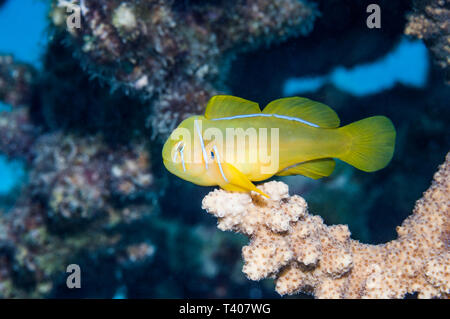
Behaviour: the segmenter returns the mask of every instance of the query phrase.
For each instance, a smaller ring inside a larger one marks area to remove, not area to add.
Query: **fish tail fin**
[[[392,158],[395,146],[396,131],[390,119],[383,116],[374,116],[350,124],[338,129],[348,135],[351,140],[349,150],[338,158],[361,170],[368,172],[376,171],[385,167],[389,163]]]

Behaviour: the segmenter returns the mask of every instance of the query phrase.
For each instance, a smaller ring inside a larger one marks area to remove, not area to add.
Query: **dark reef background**
[[[385,169],[369,175],[340,162],[331,177],[316,182],[300,176],[284,178],[292,191],[306,198],[312,213],[320,214],[328,224],[348,223],[353,238],[368,243],[381,243],[395,238],[395,228],[410,214],[415,202],[427,188],[437,167],[444,159],[450,145],[450,119],[449,54],[444,44],[450,31],[442,26],[450,17],[450,1],[376,1],[382,9],[382,29],[367,29],[367,1],[331,0],[324,1],[282,0],[185,1],[181,0],[117,1],[81,1],[82,28],[68,31],[65,26],[66,8],[61,1],[50,1],[46,33],[47,42],[38,67],[17,60],[0,51],[0,99],[9,110],[0,113],[0,152],[10,161],[17,161],[26,168],[21,181],[0,198],[0,297],[201,298],[278,298],[271,281],[251,282],[242,273],[241,248],[246,242],[244,236],[218,231],[215,220],[201,210],[201,200],[212,188],[196,186],[169,174],[162,164],[160,152],[165,138],[181,119],[203,111],[209,97],[217,93],[228,93],[265,104],[284,95],[283,86],[288,79],[330,74],[336,67],[351,68],[376,61],[389,53],[404,39],[420,38],[427,47],[429,63],[427,79],[421,88],[400,83],[369,95],[355,95],[327,82],[316,90],[298,94],[326,104],[335,109],[343,125],[378,113],[388,116],[397,128],[397,145],[393,160]],[[66,266],[73,263],[80,265],[82,272],[82,289],[66,288]],[[8,1],[0,1],[0,12],[8,7]],[[24,21],[31,29],[34,21]]]

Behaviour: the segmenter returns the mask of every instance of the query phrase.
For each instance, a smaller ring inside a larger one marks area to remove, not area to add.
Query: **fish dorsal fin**
[[[271,102],[264,108],[263,113],[268,114],[274,114],[296,118],[297,118],[323,128],[337,128],[340,124],[340,120],[336,113],[329,107],[324,104],[310,100],[310,99],[298,97],[289,97],[275,100]]]
[[[209,119],[214,119],[231,117],[241,115],[262,113],[258,104],[258,103],[247,100],[241,98],[228,95],[216,95],[211,98],[208,103],[206,109],[205,113],[205,117]]]
[[[299,175],[303,175],[315,179],[317,179],[328,176],[333,172],[335,165],[335,161],[330,158],[324,158],[326,159],[321,159],[304,162],[296,165],[287,169],[285,169],[277,173],[276,175],[280,176]]]

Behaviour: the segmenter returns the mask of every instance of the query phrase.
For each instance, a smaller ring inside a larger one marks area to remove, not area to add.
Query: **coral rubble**
[[[193,113],[198,113],[205,105],[205,101],[223,87],[222,81],[230,53],[250,49],[256,49],[262,45],[281,41],[293,35],[309,33],[318,12],[313,4],[306,1],[292,0],[271,1],[263,0],[210,1],[189,3],[174,0],[128,1],[94,1],[84,0],[81,7],[82,21],[81,28],[70,29],[67,33],[67,37],[88,72],[105,80],[114,88],[118,87],[148,99],[153,106],[153,118],[148,119],[152,124],[159,123],[155,127],[157,133],[165,136],[176,123]],[[65,19],[61,18],[67,5],[65,1],[55,1],[51,14],[53,24],[60,30],[66,30]]]
[[[250,280],[259,280],[268,277],[276,277],[276,291],[282,295],[300,292],[311,292],[318,298],[400,298],[409,293],[418,293],[419,298],[448,297],[450,293],[450,152],[435,175],[431,186],[417,202],[413,212],[397,229],[398,238],[385,244],[375,245],[364,244],[350,238],[350,231],[346,225],[326,226],[321,217],[309,214],[305,200],[297,195],[289,196],[287,185],[281,182],[268,182],[259,187],[272,198],[268,200],[254,194],[240,193],[230,193],[223,190],[216,190],[208,194],[203,201],[203,208],[218,218],[218,228],[222,230],[231,230],[242,233],[250,237],[250,244],[243,248],[242,253],[245,263],[243,271]]]
[[[450,44],[450,0],[428,0],[426,1],[414,1],[414,12],[408,16],[408,23],[405,29],[405,34],[411,35],[423,39],[426,44],[430,49],[440,67],[445,70],[447,79],[447,84],[450,84]]]

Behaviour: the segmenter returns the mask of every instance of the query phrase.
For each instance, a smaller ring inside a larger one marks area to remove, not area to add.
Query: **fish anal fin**
[[[303,175],[309,177],[313,179],[317,179],[328,176],[333,172],[335,165],[335,161],[330,158],[321,159],[313,160],[301,163],[287,169],[285,169],[277,173],[276,175],[280,176],[299,175]]]
[[[261,113],[261,111],[258,103],[247,100],[241,98],[228,95],[216,95],[211,98],[208,103],[206,109],[205,113],[205,117],[209,119],[215,119],[234,116],[238,115],[253,114]]]
[[[268,114],[276,114],[291,117],[298,118],[314,124],[323,128],[335,128],[340,125],[340,121],[335,111],[326,105],[306,98],[298,97],[289,97],[275,100],[271,102],[264,108],[263,113]]]
[[[227,163],[221,163],[226,180],[222,178],[218,183],[220,187],[226,190],[233,191],[244,192],[248,192],[253,191],[258,193],[265,197],[270,198],[269,196],[257,188],[245,175],[232,165]]]

